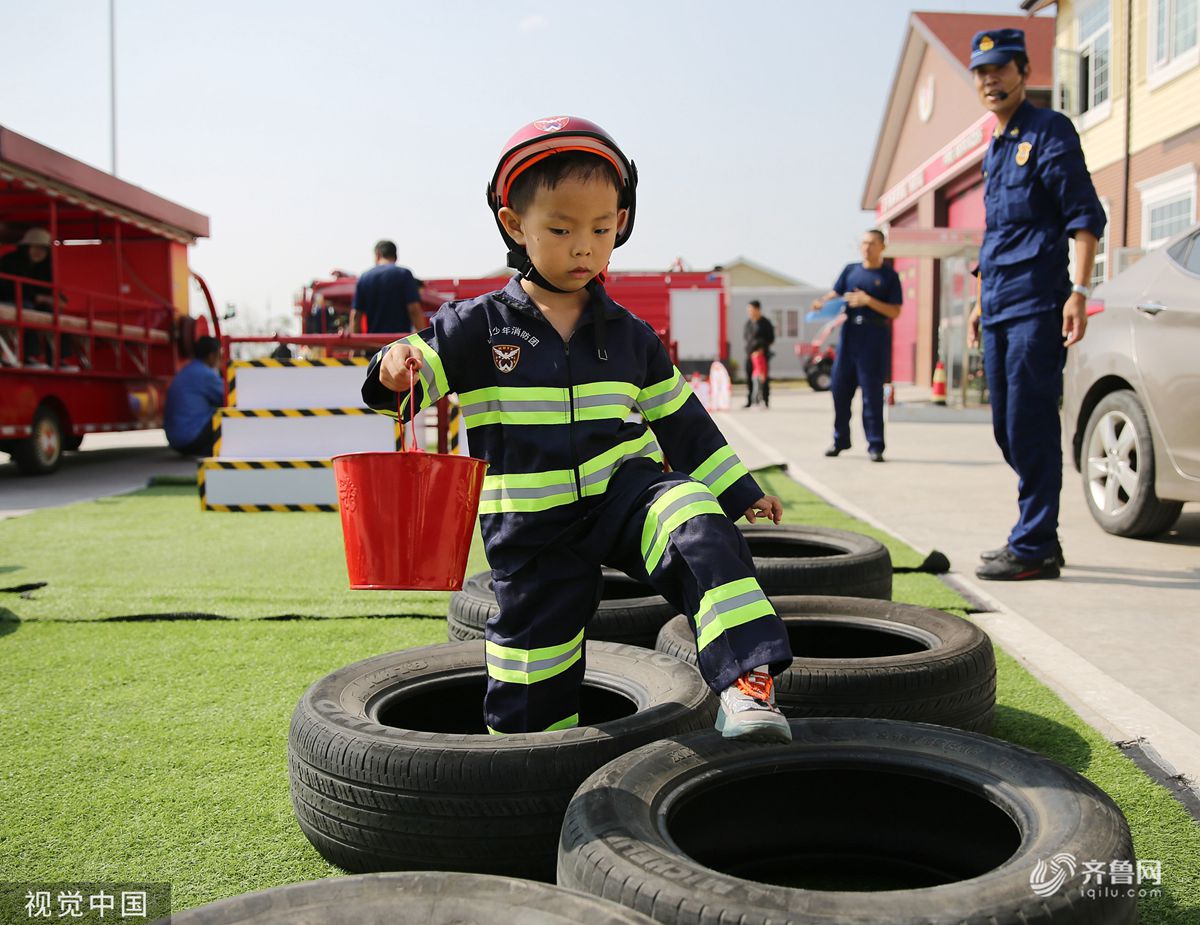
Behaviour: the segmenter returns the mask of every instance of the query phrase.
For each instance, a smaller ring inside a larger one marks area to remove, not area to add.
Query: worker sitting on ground
[[[204,335],[195,341],[194,358],[179,370],[168,389],[164,413],[164,426],[169,445],[182,455],[204,457],[211,456],[214,442],[213,419],[215,411],[223,406],[225,393],[221,378],[215,369],[219,365],[220,345],[216,338]]]
[[[362,393],[368,406],[396,414],[396,393],[409,390],[410,369],[420,375],[403,409],[427,406],[449,392],[458,392],[473,452],[488,462],[479,517],[500,611],[486,625],[485,723],[493,734],[562,730],[589,722],[580,712],[585,626],[601,599],[602,565],[611,565],[646,583],[692,619],[702,674],[721,699],[717,725],[725,737],[790,741],[791,729],[774,704],[773,676],[792,664],[787,630],[758,584],[749,548],[734,518],[781,520],[780,499],[766,495],[730,448],[650,327],[610,299],[601,283],[613,249],[627,240],[634,225],[636,170],[601,127],[571,116],[536,121],[516,134],[505,148],[489,189],[489,201],[518,275],[502,290],[441,307],[429,328],[388,345],[373,358]],[[673,471],[663,472],[663,448]]]

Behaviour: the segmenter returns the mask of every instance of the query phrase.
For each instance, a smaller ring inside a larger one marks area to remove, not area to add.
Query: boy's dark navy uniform
[[[401,341],[419,348],[424,364],[413,399],[419,408],[457,391],[473,454],[488,461],[479,518],[500,608],[486,628],[489,687],[484,709],[490,730],[507,733],[568,728],[578,723],[578,691],[584,673],[584,630],[601,597],[601,564],[611,565],[651,585],[694,622],[702,672],[717,692],[760,665],[779,672],[792,660],[786,630],[757,583],[747,543],[733,523],[764,494],[730,448],[649,326],[615,303],[598,284],[571,339],[565,343],[515,278],[501,291],[441,307],[428,329]],[[394,414],[395,395],[379,382],[382,351],[372,361],[362,395],[368,406]],[[663,472],[664,453],[673,471]]]
[[[1091,180],[1074,126],[1064,114],[1034,106],[1026,100],[1016,109],[1002,132],[995,132],[984,160],[986,227],[980,258],[983,346],[995,438],[1007,462],[1017,472],[1019,517],[1008,538],[1008,547],[1019,559],[1037,563],[1057,555],[1057,527],[1062,475],[1061,428],[1058,410],[1066,352],[1062,337],[1063,307],[1072,292],[1067,237],[1082,229],[1100,238],[1107,220]],[[1001,64],[1026,51],[1021,30],[997,30],[975,36],[971,65]]]
[[[835,411],[833,447],[840,451],[851,446],[850,431],[851,404],[856,388],[861,389],[863,426],[870,453],[882,454],[885,448],[884,435],[883,387],[889,370],[891,338],[890,322],[871,308],[847,306],[838,348],[831,374],[831,389]],[[889,267],[868,268],[858,262],[845,266],[831,290],[841,297],[857,289],[889,305],[900,305],[903,301],[902,287],[898,274]]]

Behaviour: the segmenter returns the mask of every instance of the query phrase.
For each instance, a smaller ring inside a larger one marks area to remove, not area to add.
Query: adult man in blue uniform
[[[420,286],[410,270],[397,264],[398,253],[394,241],[382,240],[375,245],[375,265],[360,276],[356,284],[350,318],[350,330],[357,333],[359,327],[359,316],[365,317],[367,333],[403,333],[424,329],[426,322],[420,299]]]
[[[1087,323],[1086,304],[1097,244],[1107,221],[1087,169],[1077,133],[1066,115],[1033,106],[1025,97],[1030,69],[1022,30],[1000,29],[978,33],[972,43],[971,67],[981,103],[999,119],[984,161],[986,230],[980,256],[981,300],[971,320],[971,338],[977,340],[980,321],[995,437],[1005,459],[1018,475],[1018,519],[1003,547],[982,553],[977,576],[988,580],[1056,579],[1063,562],[1057,531],[1062,474],[1061,431],[1058,408],[1066,349],[1083,338]],[[1074,282],[1069,275],[1068,235],[1075,239]]]
[[[883,386],[888,373],[891,341],[890,322],[900,314],[903,300],[902,285],[896,272],[882,262],[886,241],[882,230],[872,229],[863,234],[860,244],[863,262],[847,264],[830,291],[812,303],[813,310],[819,310],[824,303],[838,296],[845,296],[846,315],[831,376],[831,390],[835,413],[833,443],[824,453],[833,458],[851,446],[850,433],[851,403],[856,389],[861,389],[863,429],[868,443],[868,456],[874,462],[884,462]]]

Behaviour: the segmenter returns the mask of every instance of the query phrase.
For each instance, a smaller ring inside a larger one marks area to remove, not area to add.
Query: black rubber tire
[[[876,539],[854,532],[820,527],[780,525],[740,525],[750,547],[760,584],[769,597],[788,595],[829,595],[884,599],[890,599],[892,594],[892,563],[887,548]]]
[[[657,634],[663,625],[677,613],[676,609],[647,586],[635,581],[618,570],[605,567],[601,602],[587,626],[587,639],[653,648]],[[451,641],[483,639],[486,622],[499,610],[489,571],[466,577],[462,590],[451,594],[448,615],[448,634]]]
[[[589,644],[581,710],[581,727],[569,730],[505,736],[486,735],[481,708],[486,679],[483,641],[436,645],[377,656],[340,669],[311,685],[294,710],[289,736],[289,790],[300,827],[322,856],[351,873],[391,870],[452,870],[553,880],[556,844],[564,811],[572,793],[589,774],[619,755],[648,742],[712,725],[716,700],[695,670],[674,658],[645,649],[602,643]],[[417,722],[425,729],[399,728]]]
[[[56,471],[61,463],[66,437],[64,426],[57,412],[46,403],[37,408],[32,421],[32,431],[29,437],[14,441],[12,447],[12,458],[23,475],[47,475]]]
[[[1157,462],[1149,418],[1137,396],[1131,390],[1120,390],[1107,395],[1097,404],[1088,420],[1081,447],[1081,474],[1085,501],[1092,516],[1105,532],[1124,537],[1146,537],[1164,532],[1176,522],[1182,509],[1182,502],[1159,500],[1155,488]],[[1134,497],[1129,500],[1119,514],[1111,515],[1098,508],[1090,487],[1088,458],[1094,432],[1103,417],[1114,412],[1123,415],[1132,425],[1136,438],[1137,484]]]
[[[80,450],[85,434],[68,434],[64,440],[64,450],[72,452]]]
[[[565,888],[509,878],[445,872],[394,872],[330,878],[281,886],[229,898],[171,915],[171,925],[470,925],[474,923],[520,923],[534,925],[651,925],[652,920],[625,907]],[[154,924],[166,925],[167,919]]]
[[[991,640],[981,628],[965,619],[938,610],[887,601],[840,597],[785,596],[771,599],[788,631],[795,657],[791,666],[775,679],[777,705],[788,718],[823,717],[869,717],[931,723],[986,733],[992,726],[996,695],[996,664]],[[658,635],[657,649],[695,665],[697,660],[694,636],[687,617],[680,616],[669,622]]]
[[[827,391],[831,388],[832,374],[832,361],[823,360],[818,363],[810,366],[805,373],[807,381],[813,391]]]
[[[1134,861],[1127,822],[1110,798],[1091,782],[1044,756],[982,735],[941,727],[884,720],[818,718],[792,721],[791,744],[745,745],[706,731],[652,744],[619,758],[590,777],[578,791],[565,817],[558,866],[559,884],[612,899],[670,925],[884,925],[1049,925],[1053,923],[1132,925],[1137,919],[1137,897],[1085,897],[1083,861]],[[1051,886],[1067,852],[1078,862],[1058,890],[1041,897],[1031,886],[1039,861],[1047,862],[1036,882]]]

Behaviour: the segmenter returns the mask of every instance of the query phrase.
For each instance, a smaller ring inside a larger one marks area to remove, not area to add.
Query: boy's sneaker
[[[742,675],[720,695],[720,704],[715,728],[722,733],[722,737],[762,741],[789,742],[793,738],[788,722],[775,705],[772,677],[764,666]]]

